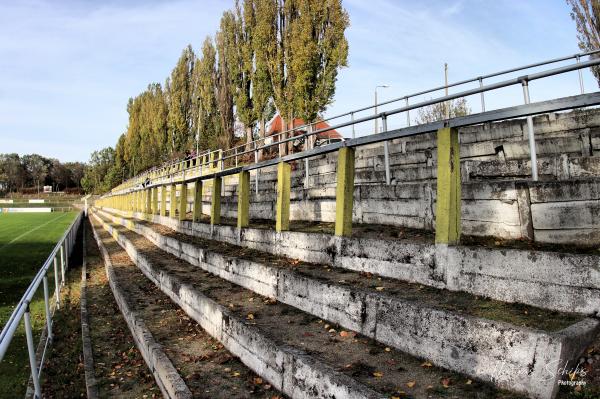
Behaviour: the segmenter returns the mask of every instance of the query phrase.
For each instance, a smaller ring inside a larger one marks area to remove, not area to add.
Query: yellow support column
[[[162,185],[161,188],[161,199],[160,216],[166,216],[167,192],[167,187],[166,185]]]
[[[212,192],[211,211],[211,225],[215,225],[220,223],[221,219],[221,197],[222,177],[214,177],[213,180]]]
[[[249,204],[250,182],[250,173],[246,171],[239,172],[238,197],[237,222],[237,227],[240,228],[249,227]]]
[[[337,174],[336,197],[336,210],[335,235],[348,237],[351,236],[352,230],[353,197],[354,191],[355,161],[355,152],[353,148],[344,147],[339,150],[338,157]]]
[[[179,203],[179,220],[182,221],[186,219],[187,207],[187,197],[188,189],[187,185],[184,181],[181,185]]]
[[[170,200],[169,217],[174,218],[176,217],[177,203],[177,195],[176,197],[177,192],[177,188],[176,184],[172,183],[170,187]]]
[[[276,214],[276,231],[279,232],[289,230],[290,204],[291,174],[291,166],[287,163],[281,161],[278,165],[277,193]]]
[[[199,222],[201,218],[202,212],[202,181],[198,179],[195,181],[194,188],[193,211],[193,216],[192,218],[193,222]]]
[[[152,213],[152,189],[149,188],[145,190],[145,208],[144,213],[149,215],[150,214]]]
[[[158,205],[158,187],[152,187],[151,189],[152,205],[151,212],[153,215],[158,214],[159,210]]]
[[[459,149],[458,130],[454,128],[443,128],[438,130],[437,135],[437,149],[438,153],[437,178],[436,221],[436,229],[435,242],[441,244],[455,244],[460,240],[461,228],[461,191],[460,158]]]

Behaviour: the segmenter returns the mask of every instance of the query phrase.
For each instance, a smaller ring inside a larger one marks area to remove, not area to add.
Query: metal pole
[[[378,114],[377,101],[377,87],[375,88],[374,99],[374,115],[376,115]],[[374,134],[377,134],[378,132],[378,119],[376,116],[374,119]]]
[[[305,171],[305,181],[304,185],[306,189],[309,187],[309,159],[305,157],[304,161]],[[305,136],[306,149],[309,150],[312,148],[311,137],[307,136],[306,138]],[[307,132],[309,136],[312,131],[312,125],[309,124],[307,127]]]
[[[485,112],[485,105],[484,92],[481,92],[480,94],[481,100],[481,104],[482,112]],[[480,88],[483,87],[483,78],[481,77],[478,79],[479,81]]]
[[[259,179],[260,169],[261,168],[257,168],[256,170],[255,168],[255,193],[258,194]],[[256,145],[255,143],[255,148],[254,155],[255,163],[258,163],[258,152],[256,149]]]
[[[56,306],[56,310],[60,308],[59,304],[60,302],[59,289],[58,265],[57,264],[57,257],[55,256],[53,260],[54,267],[55,287]]]
[[[578,71],[579,81],[581,94],[585,94],[584,87],[582,72],[582,69],[578,69]],[[580,62],[580,56],[578,55],[577,54],[576,59],[577,64],[581,63]]]
[[[410,117],[410,112],[411,111],[407,110],[407,126],[409,127],[411,126]],[[407,96],[405,99],[405,104],[407,108],[409,105],[409,100]]]
[[[46,274],[43,278],[44,297],[45,301],[45,305],[46,319],[47,324],[48,340],[52,340],[53,336],[52,331],[52,324],[50,311],[49,300],[49,292],[48,285],[47,276]]]
[[[41,389],[37,367],[37,363],[35,353],[30,315],[29,303],[28,302],[26,310],[24,314],[24,321],[26,333],[27,344],[32,378],[34,385],[34,398],[41,399]]]
[[[538,179],[537,161],[536,146],[535,140],[534,133],[533,121],[532,116],[528,116],[527,119],[528,132],[528,136],[530,151],[532,178],[533,181],[537,181]],[[525,104],[530,104],[530,99],[528,86],[528,82],[523,79],[522,84]]]
[[[61,266],[61,286],[64,285],[65,274],[65,270],[64,251],[64,243],[62,244],[60,248]]]
[[[356,138],[355,131],[355,126],[356,125],[352,124],[352,137],[353,139]],[[351,121],[354,122],[354,112],[352,112],[351,115]]]
[[[445,95],[448,96],[448,64],[446,63],[444,64],[445,82]],[[450,117],[450,102],[446,100],[445,105],[445,119],[449,119]]]
[[[385,174],[386,184],[389,185],[391,184],[390,168],[389,155],[389,146],[388,141],[384,141],[384,158]],[[382,122],[383,132],[387,131],[387,116],[383,114],[382,118]]]

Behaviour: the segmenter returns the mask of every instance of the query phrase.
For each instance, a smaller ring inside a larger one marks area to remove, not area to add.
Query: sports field
[[[33,278],[57,242],[74,219],[78,212],[54,212],[50,213],[0,213],[0,327],[4,326],[16,304],[20,299]],[[15,335],[12,345],[0,365],[0,397],[23,397],[24,389],[29,371],[26,352],[24,331],[22,325]],[[44,326],[43,301],[43,292],[40,286],[36,300],[31,305],[31,309],[36,340]],[[50,274],[50,291],[54,291],[53,274]]]

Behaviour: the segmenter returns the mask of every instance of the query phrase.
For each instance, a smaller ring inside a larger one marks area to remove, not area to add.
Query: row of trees
[[[11,154],[0,154],[0,191],[5,193],[16,192],[18,191],[23,192],[32,188],[37,192],[41,191],[41,187],[45,185],[49,185],[53,187],[53,191],[72,190],[78,192],[81,188],[80,182],[84,174],[85,164],[78,162],[61,163],[58,159],[46,158],[37,154],[33,154],[21,156],[14,153]]]
[[[223,12],[219,29],[213,37],[206,37],[198,54],[189,46],[184,49],[175,67],[164,84],[153,83],[143,92],[128,101],[129,121],[126,132],[120,137],[114,149],[112,166],[102,175],[104,164],[98,160],[111,151],[107,149],[93,153],[86,177],[85,186],[92,191],[101,192],[119,182],[118,176],[128,177],[148,168],[197,149],[226,148],[264,136],[267,122],[277,111],[289,123],[297,117],[314,122],[332,101],[339,69],[347,65],[348,47],[345,31],[349,25],[349,19],[339,0],[242,0],[234,5],[234,9]]]

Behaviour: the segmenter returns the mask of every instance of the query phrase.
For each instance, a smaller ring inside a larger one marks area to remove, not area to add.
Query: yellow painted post
[[[291,174],[291,168],[290,164],[281,161],[278,165],[277,196],[276,211],[276,231],[279,232],[289,230],[290,204]]]
[[[339,150],[338,157],[337,174],[336,197],[336,210],[335,235],[349,237],[352,233],[352,221],[355,171],[355,150],[352,148],[344,147]]]
[[[179,203],[179,220],[182,221],[186,219],[187,207],[187,196],[188,190],[187,183],[183,182],[181,185]]]
[[[213,180],[212,192],[211,211],[211,225],[219,224],[221,220],[221,195],[222,177],[214,177]]]
[[[249,227],[249,203],[250,181],[250,173],[246,171],[239,172],[238,197],[237,222],[237,227],[240,228]]]
[[[441,244],[455,244],[460,240],[461,228],[461,191],[460,158],[459,149],[458,130],[454,128],[443,128],[438,130],[437,135],[437,149],[438,153],[437,178],[436,221],[436,231],[435,242]]]
[[[158,208],[158,187],[152,187],[151,190],[152,204],[151,213],[154,214],[158,214],[159,209]]]
[[[199,222],[201,218],[202,212],[202,181],[198,179],[195,181],[194,188],[193,212],[192,220],[195,222]]]
[[[166,216],[166,212],[167,194],[167,187],[166,185],[162,185],[161,188],[161,199],[160,216]]]
[[[152,189],[149,188],[145,190],[145,208],[144,213],[149,214],[153,213],[152,212]]]
[[[176,217],[177,203],[177,195],[176,197],[177,191],[177,187],[175,183],[172,183],[170,189],[171,187],[170,194],[170,200],[169,217],[174,218]]]

